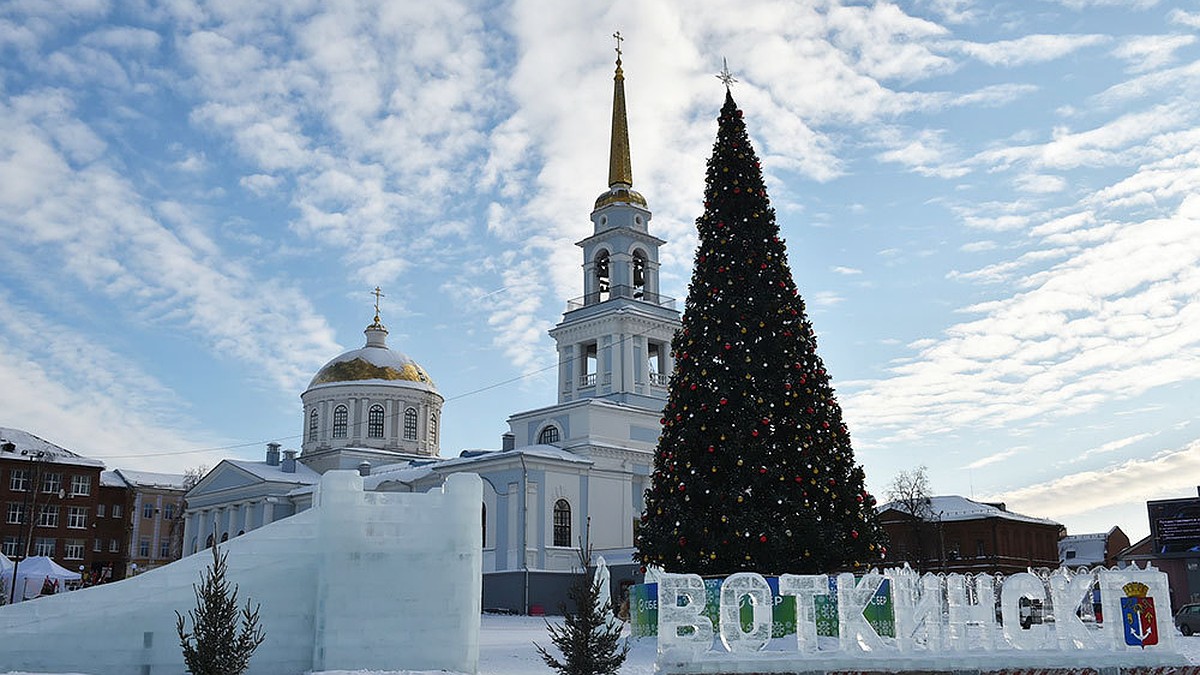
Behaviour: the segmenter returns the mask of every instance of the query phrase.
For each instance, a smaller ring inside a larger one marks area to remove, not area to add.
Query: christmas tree
[[[249,659],[265,638],[265,633],[259,625],[259,606],[252,607],[249,600],[239,613],[236,585],[231,588],[226,578],[228,552],[221,553],[214,544],[212,565],[201,573],[201,583],[193,586],[197,607],[187,612],[192,625],[192,632],[187,632],[185,617],[176,611],[177,621],[176,625],[187,671],[194,675],[241,675],[248,667]],[[238,630],[239,617],[241,626]]]
[[[816,351],[816,337],[793,279],[757,158],[748,138],[743,117],[727,87],[714,149],[707,168],[704,214],[697,221],[699,244],[681,328],[671,345],[676,362],[637,543],[637,559],[668,571],[713,574],[753,571],[765,574],[820,572],[860,568],[882,560],[884,535],[875,518],[873,497],[864,489],[864,472],[855,462],[849,436],[828,375]]]

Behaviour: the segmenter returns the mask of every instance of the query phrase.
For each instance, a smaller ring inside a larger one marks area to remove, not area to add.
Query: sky
[[[322,363],[363,343],[378,285],[390,344],[423,364],[444,396],[442,455],[498,446],[510,414],[555,403],[555,350],[546,332],[583,288],[579,241],[590,233],[589,211],[606,186],[615,30],[622,33],[634,185],[653,209],[652,233],[668,241],[661,251],[663,293],[681,299],[687,294],[704,182],[725,87],[714,76],[726,58],[800,287],[871,491],[883,498],[897,473],[925,465],[934,493],[1004,501],[1017,512],[1058,520],[1074,534],[1118,527],[1135,539],[1148,533],[1145,500],[1196,496],[1200,473],[1200,211],[1200,7],[1149,0],[919,0],[897,3],[641,0],[571,3],[546,0],[403,2],[379,1],[9,0],[0,11],[0,426],[20,428],[115,468],[176,472],[229,458],[260,459],[269,440],[298,448],[302,426],[299,396]]]

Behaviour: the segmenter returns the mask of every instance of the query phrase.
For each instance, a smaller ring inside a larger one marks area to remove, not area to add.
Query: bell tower
[[[643,196],[633,188],[621,53],[618,41],[614,85],[608,187],[596,200],[590,217],[594,233],[576,244],[583,250],[583,296],[569,301],[561,322],[549,332],[557,344],[559,359],[559,404],[591,397],[658,410],[666,402],[668,380],[674,365],[670,355],[670,341],[681,323],[674,299],[661,295],[659,288],[659,247],[666,242],[649,233],[648,224],[652,215]]]

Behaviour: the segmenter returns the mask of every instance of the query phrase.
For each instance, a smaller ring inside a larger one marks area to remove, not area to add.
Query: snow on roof
[[[128,483],[115,471],[110,471],[106,470],[101,472],[100,477],[100,485],[104,487],[111,487],[128,488]]]
[[[185,490],[184,481],[186,477],[182,474],[161,473],[123,469],[114,470],[130,484],[138,487],[180,490]]]
[[[1001,505],[979,502],[957,495],[946,495],[930,497],[930,512],[936,521],[949,522],[996,518],[1022,522],[1060,526],[1056,521],[1028,516],[1007,510]],[[909,514],[908,509],[899,502],[889,502],[877,508],[879,513],[889,510],[894,510]]]
[[[33,461],[39,452],[43,454],[43,459],[47,458],[55,463],[81,466],[104,467],[104,463],[99,460],[84,457],[27,432],[19,429],[0,427],[0,443],[11,443],[15,446],[13,452],[3,452],[2,456],[9,459]]]
[[[373,470],[370,476],[364,477],[364,487],[368,490],[376,490],[382,483],[389,482],[411,483],[437,473],[468,470],[471,465],[516,458],[523,456],[536,459],[547,459],[582,464],[592,464],[591,460],[584,458],[551,445],[531,445],[511,450],[497,451],[472,452],[465,456],[420,464],[403,464],[389,465]]]
[[[283,472],[282,464],[273,466],[261,461],[225,459],[224,461],[250,473],[264,480],[274,482],[287,482],[303,484],[317,484],[321,475],[299,462],[295,462],[295,473]]]

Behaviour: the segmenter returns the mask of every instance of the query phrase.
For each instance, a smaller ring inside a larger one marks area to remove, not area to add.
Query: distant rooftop
[[[33,461],[39,452],[42,453],[43,460],[63,464],[104,468],[104,463],[100,460],[84,457],[27,432],[19,429],[0,427],[0,444],[11,443],[14,447],[13,452],[0,452],[0,457],[9,459]]]
[[[1052,525],[1061,525],[1053,520],[1028,516],[1007,510],[1003,504],[978,502],[958,495],[946,495],[930,497],[930,512],[937,521],[948,522],[997,518],[1014,521]],[[877,512],[881,513],[888,510],[895,510],[904,513],[910,513],[900,502],[889,502],[877,507]]]

